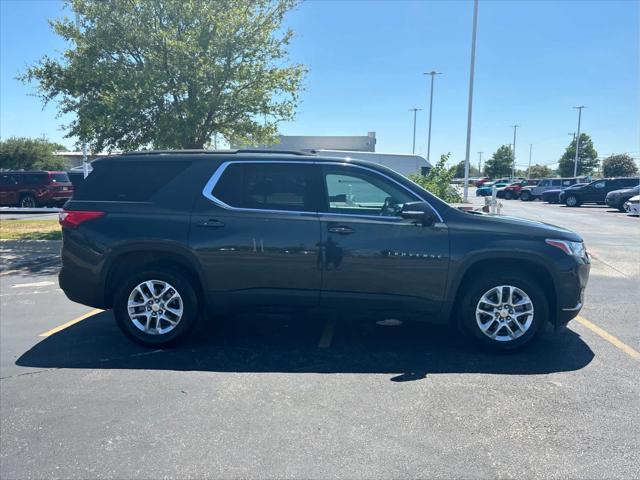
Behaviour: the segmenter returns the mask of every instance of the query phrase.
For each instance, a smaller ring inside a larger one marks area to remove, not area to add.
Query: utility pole
[[[516,156],[516,132],[519,125],[518,126],[517,124],[512,126],[514,130],[514,134],[512,147],[513,159],[512,174],[512,178],[515,177]]]
[[[424,73],[424,75],[431,75],[430,95],[429,112],[428,130],[427,153],[427,161],[430,162],[430,149],[431,137],[432,115],[433,96],[434,88],[434,79],[435,75],[440,75],[441,73],[434,70]]]
[[[423,109],[415,108],[413,108],[408,110],[413,112],[413,139],[412,150],[412,154],[415,154],[416,134],[416,122],[417,112],[422,110]]]
[[[579,152],[580,144],[580,138],[581,116],[581,110],[586,106],[577,106],[573,108],[578,110],[579,113],[578,118],[578,122],[576,140],[576,150],[574,164],[574,177],[578,176],[577,175],[578,167]]]
[[[465,166],[464,192],[463,201],[467,204],[468,200],[469,168],[470,154],[471,130],[472,116],[473,92],[474,80],[475,58],[477,25],[478,0],[474,0],[473,17],[472,36],[469,83],[468,106],[466,143]]]
[[[479,160],[478,167],[479,174],[481,177],[482,173],[482,156],[483,152],[481,151],[482,152],[478,152],[479,156]]]
[[[530,144],[529,161],[529,163],[527,173],[527,178],[530,178],[530,173],[532,158],[532,144]]]

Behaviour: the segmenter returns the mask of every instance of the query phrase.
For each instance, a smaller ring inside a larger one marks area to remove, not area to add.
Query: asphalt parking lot
[[[110,312],[101,312],[69,302],[57,287],[56,262],[8,268],[0,276],[0,477],[5,478],[155,478],[162,477],[341,478],[401,477],[458,478],[532,477],[553,478],[637,478],[640,470],[640,415],[639,410],[640,220],[601,206],[572,208],[535,202],[503,201],[503,213],[539,220],[573,229],[583,236],[594,263],[581,317],[560,334],[545,330],[539,342],[521,353],[501,355],[479,351],[446,328],[411,323],[393,327],[345,319],[335,324],[318,319],[251,317],[217,319],[184,344],[170,350],[151,350],[132,344],[119,333]]]

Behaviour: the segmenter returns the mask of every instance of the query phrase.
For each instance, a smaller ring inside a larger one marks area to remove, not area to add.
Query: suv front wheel
[[[168,268],[156,268],[133,275],[125,281],[115,295],[113,309],[118,325],[127,336],[139,343],[150,346],[163,346],[173,343],[187,335],[197,323],[199,312],[196,294],[187,277],[178,271]]]
[[[549,317],[549,306],[545,294],[535,281],[528,278],[504,274],[485,275],[474,279],[463,298],[462,307],[462,327],[479,343],[490,348],[500,350],[512,350],[520,348],[534,339],[540,327]]]

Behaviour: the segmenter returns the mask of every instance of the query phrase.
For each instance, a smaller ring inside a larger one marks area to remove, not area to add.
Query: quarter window
[[[327,194],[327,203],[324,211],[346,214],[365,215],[397,216],[406,202],[418,200],[415,196],[393,183],[376,174],[347,167],[339,168],[329,167],[324,169],[324,178]]]
[[[314,194],[313,165],[278,163],[238,163],[228,165],[213,189],[212,195],[231,207],[266,210],[303,211],[313,212],[317,211],[317,200],[320,195]]]

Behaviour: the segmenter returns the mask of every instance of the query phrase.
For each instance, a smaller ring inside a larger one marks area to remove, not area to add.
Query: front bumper
[[[557,301],[556,326],[563,326],[578,315],[582,308],[584,303],[585,290],[588,282],[590,270],[590,263],[580,261],[580,263],[576,263],[574,267],[568,270],[562,272],[558,275],[556,288],[557,292]]]
[[[605,202],[609,207],[613,207],[617,208],[618,207],[620,202],[620,198],[618,197],[613,197],[608,196],[605,198]]]

